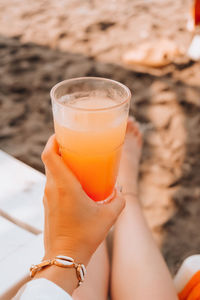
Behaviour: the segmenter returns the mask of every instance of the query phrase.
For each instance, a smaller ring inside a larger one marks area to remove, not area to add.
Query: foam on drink
[[[67,128],[70,128],[75,130],[86,131],[100,131],[104,130],[108,127],[114,127],[119,126],[120,123],[124,121],[125,116],[121,114],[121,111],[116,109],[111,109],[115,107],[119,104],[117,101],[107,97],[102,97],[95,95],[92,97],[84,97],[72,99],[74,98],[67,95],[60,98],[59,101],[63,105],[65,106],[65,113],[64,111],[65,116],[58,116],[58,120],[61,125]],[[101,111],[102,108],[106,110]]]

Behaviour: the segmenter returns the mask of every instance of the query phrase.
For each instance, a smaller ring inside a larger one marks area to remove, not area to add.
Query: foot
[[[129,118],[128,122],[127,127],[126,135],[121,158],[120,169],[118,178],[118,182],[121,187],[122,187],[122,193],[125,194],[130,194],[137,195],[138,183],[138,178],[139,164],[141,155],[142,145],[142,136],[138,126],[137,122],[134,121],[133,118]]]

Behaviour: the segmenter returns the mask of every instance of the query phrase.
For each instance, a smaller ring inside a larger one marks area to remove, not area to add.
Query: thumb
[[[117,191],[115,196],[110,202],[103,204],[102,205],[100,209],[102,210],[102,213],[104,217],[107,217],[111,224],[109,225],[112,225],[116,220],[124,208],[125,206],[125,199],[121,193]]]

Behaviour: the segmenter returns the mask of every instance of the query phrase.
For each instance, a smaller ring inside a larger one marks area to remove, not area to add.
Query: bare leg
[[[107,250],[106,242],[104,241],[99,247],[94,254],[91,259],[87,267],[87,273],[86,278],[83,284],[78,288],[77,288],[73,294],[73,299],[76,300],[107,300],[108,291],[109,275],[109,264]]]
[[[114,231],[112,271],[111,282],[111,288],[112,300],[119,300],[123,299],[130,300],[144,300],[148,299],[159,300],[173,300],[177,299],[174,287],[169,272],[161,255],[153,239],[150,231],[145,221],[137,196],[137,186],[138,168],[141,151],[141,136],[136,124],[132,121],[129,121],[128,126],[124,150],[122,156],[122,161],[119,179],[122,186],[126,199],[126,206],[118,220]]]

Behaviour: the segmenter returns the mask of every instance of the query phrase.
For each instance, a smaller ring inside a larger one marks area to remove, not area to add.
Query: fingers
[[[47,165],[51,165],[52,161],[54,161],[54,163],[59,160],[60,156],[59,155],[59,147],[56,140],[55,135],[52,135],[49,139],[44,149],[41,157],[44,164]]]
[[[46,145],[42,154],[42,160],[45,166],[46,172],[51,174],[51,175],[58,183],[58,180],[61,184],[63,183],[67,189],[67,185],[71,187],[73,185],[80,186],[80,184],[74,175],[65,163],[59,153],[59,146],[56,140],[55,135],[52,135],[49,139]]]

